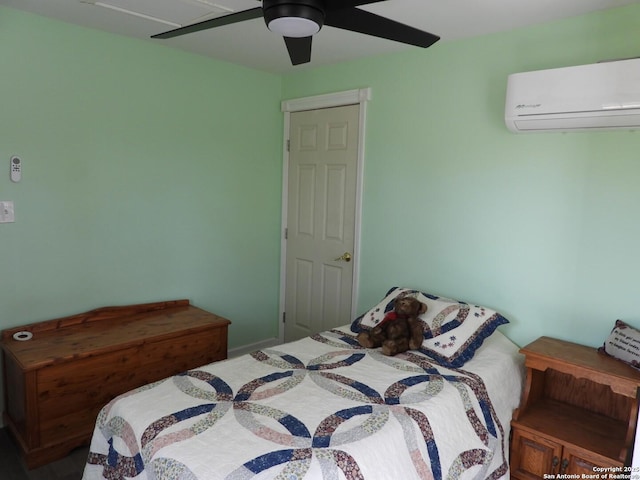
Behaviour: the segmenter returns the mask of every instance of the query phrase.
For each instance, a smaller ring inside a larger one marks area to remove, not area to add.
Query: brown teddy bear
[[[373,348],[382,347],[381,351],[384,355],[391,356],[410,350],[416,350],[421,346],[423,339],[423,327],[418,316],[426,312],[428,306],[414,297],[405,295],[396,297],[393,310],[386,314],[383,320],[375,327],[369,331],[363,331],[358,334],[357,339],[360,345],[366,348]]]

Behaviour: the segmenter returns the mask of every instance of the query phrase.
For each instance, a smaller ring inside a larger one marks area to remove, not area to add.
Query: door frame
[[[358,89],[281,101],[281,110],[284,114],[283,145],[283,171],[282,194],[281,231],[280,293],[278,323],[279,327],[278,332],[279,341],[284,343],[284,326],[283,317],[285,309],[286,269],[286,244],[285,231],[288,220],[287,216],[289,191],[288,192],[289,155],[287,144],[289,139],[290,121],[290,114],[301,111],[359,104],[358,149],[356,171],[356,183],[354,249],[352,253],[353,269],[353,276],[351,310],[351,319],[355,316],[359,283],[360,238],[362,215],[362,201],[364,170],[364,155],[367,102],[371,100],[371,87]]]

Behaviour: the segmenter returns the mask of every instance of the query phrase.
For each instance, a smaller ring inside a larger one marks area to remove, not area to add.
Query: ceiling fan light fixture
[[[295,3],[290,0],[263,0],[263,5],[264,19],[269,30],[285,37],[299,38],[312,36],[320,30],[324,23],[324,10],[321,3],[316,0],[299,0]]]
[[[267,26],[270,31],[286,37],[298,38],[312,36],[320,30],[320,25],[310,19],[298,17],[279,17],[269,22]]]

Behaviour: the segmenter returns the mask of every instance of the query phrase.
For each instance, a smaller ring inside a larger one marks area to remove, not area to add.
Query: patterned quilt
[[[127,392],[106,405],[98,416],[83,479],[211,480],[286,479],[404,479],[508,479],[508,443],[510,414],[518,404],[522,382],[522,362],[515,345],[496,331],[463,369],[445,368],[421,353],[411,352],[387,358],[375,350],[362,349],[346,328],[333,330],[295,342],[206,366]]]

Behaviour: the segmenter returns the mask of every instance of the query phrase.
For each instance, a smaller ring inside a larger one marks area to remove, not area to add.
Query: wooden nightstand
[[[638,410],[638,388],[640,384],[640,372],[617,360],[600,353],[596,349],[547,337],[542,337],[520,350],[526,356],[527,377],[521,403],[512,420],[511,465],[511,478],[531,480],[541,478],[545,475],[597,473],[596,467],[610,468],[623,466],[633,443]]]
[[[117,307],[107,307],[68,317],[5,330],[0,341],[4,363],[5,422],[18,442],[28,467],[33,468],[65,456],[74,448],[89,443],[98,411],[114,397],[139,386],[227,357],[227,336],[228,320],[190,305],[188,300],[173,301]],[[33,333],[33,339],[26,341],[14,340],[13,335],[20,330]]]

